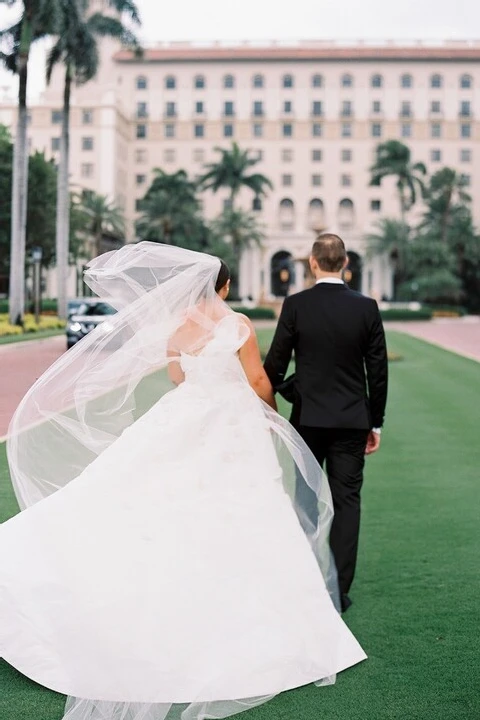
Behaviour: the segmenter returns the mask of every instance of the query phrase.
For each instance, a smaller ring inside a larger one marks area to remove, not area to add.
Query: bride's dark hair
[[[227,283],[230,280],[231,276],[229,267],[222,260],[220,268],[217,278],[215,286],[215,292],[219,292]]]

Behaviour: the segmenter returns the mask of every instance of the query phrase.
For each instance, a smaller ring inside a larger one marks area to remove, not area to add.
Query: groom
[[[348,262],[345,246],[341,238],[333,234],[321,234],[313,245],[310,266],[316,282],[313,287],[285,299],[273,341],[265,362],[265,370],[274,388],[279,389],[294,352],[296,368],[292,389],[293,403],[291,422],[327,473],[334,505],[334,517],[331,529],[330,542],[338,573],[342,612],[352,604],[348,594],[354,576],[357,554],[360,519],[360,491],[362,486],[365,455],[378,451],[386,404],[388,367],[384,332],[377,302],[349,289],[341,279]],[[315,522],[316,505],[313,491],[300,478],[297,482],[296,500]]]

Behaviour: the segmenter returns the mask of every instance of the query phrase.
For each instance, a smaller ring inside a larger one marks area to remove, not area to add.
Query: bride
[[[58,361],[38,380],[17,409],[9,430],[8,455],[13,484],[22,512],[0,527],[0,656],[32,680],[68,696],[64,720],[153,720],[221,718],[249,709],[284,691],[311,683],[319,685],[334,682],[335,674],[367,657],[339,615],[335,572],[327,543],[333,508],[326,477],[295,430],[277,414],[272,389],[262,367],[255,333],[249,321],[226,306],[229,284],[228,269],[217,258],[174,247],[144,242],[95,258],[86,274],[86,283],[119,311]],[[300,473],[318,498],[317,526],[294,503],[294,482]]]

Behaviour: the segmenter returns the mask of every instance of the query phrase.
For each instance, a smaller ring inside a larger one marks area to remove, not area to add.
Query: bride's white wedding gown
[[[204,703],[267,696],[330,677],[367,657],[333,605],[315,556],[282,484],[282,472],[272,438],[271,424],[263,405],[248,385],[238,357],[240,319],[232,313],[218,323],[213,337],[198,356],[181,355],[185,381],[153,406],[68,485],[8,521],[0,529],[0,655],[21,672],[46,687],[79,698],[120,703],[147,704],[148,711],[127,717],[163,718],[171,703]],[[97,715],[103,718],[124,718],[127,714]]]

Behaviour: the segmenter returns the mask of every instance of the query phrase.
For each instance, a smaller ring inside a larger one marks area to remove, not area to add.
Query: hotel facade
[[[380,300],[392,297],[392,270],[389,258],[367,258],[365,237],[382,217],[399,217],[399,202],[394,179],[389,179],[380,187],[369,187],[370,171],[377,143],[396,138],[410,146],[413,162],[423,161],[431,173],[447,165],[464,174],[474,200],[480,191],[480,42],[345,45],[321,41],[292,44],[243,44],[235,47],[173,43],[147,49],[140,59],[107,40],[102,43],[102,66],[96,80],[73,91],[71,119],[71,185],[107,195],[123,208],[127,222],[127,242],[136,240],[134,228],[140,202],[158,167],[170,173],[183,168],[194,177],[216,158],[215,148],[236,143],[258,156],[257,170],[270,178],[275,188],[264,198],[256,198],[247,190],[238,199],[243,208],[255,212],[265,232],[264,246],[246,251],[241,263],[240,294],[259,303],[302,289],[306,281],[305,263],[315,234],[323,229],[342,235],[350,256],[350,286]],[[30,108],[29,141],[32,148],[58,158],[62,95],[62,72],[58,72],[40,100]],[[217,217],[227,202],[227,192],[208,193],[201,195],[206,219]],[[16,107],[10,100],[0,102],[0,123],[15,127]],[[476,222],[480,224],[480,203],[472,203]],[[53,273],[47,293],[55,294]],[[71,294],[75,294],[73,272]]]

